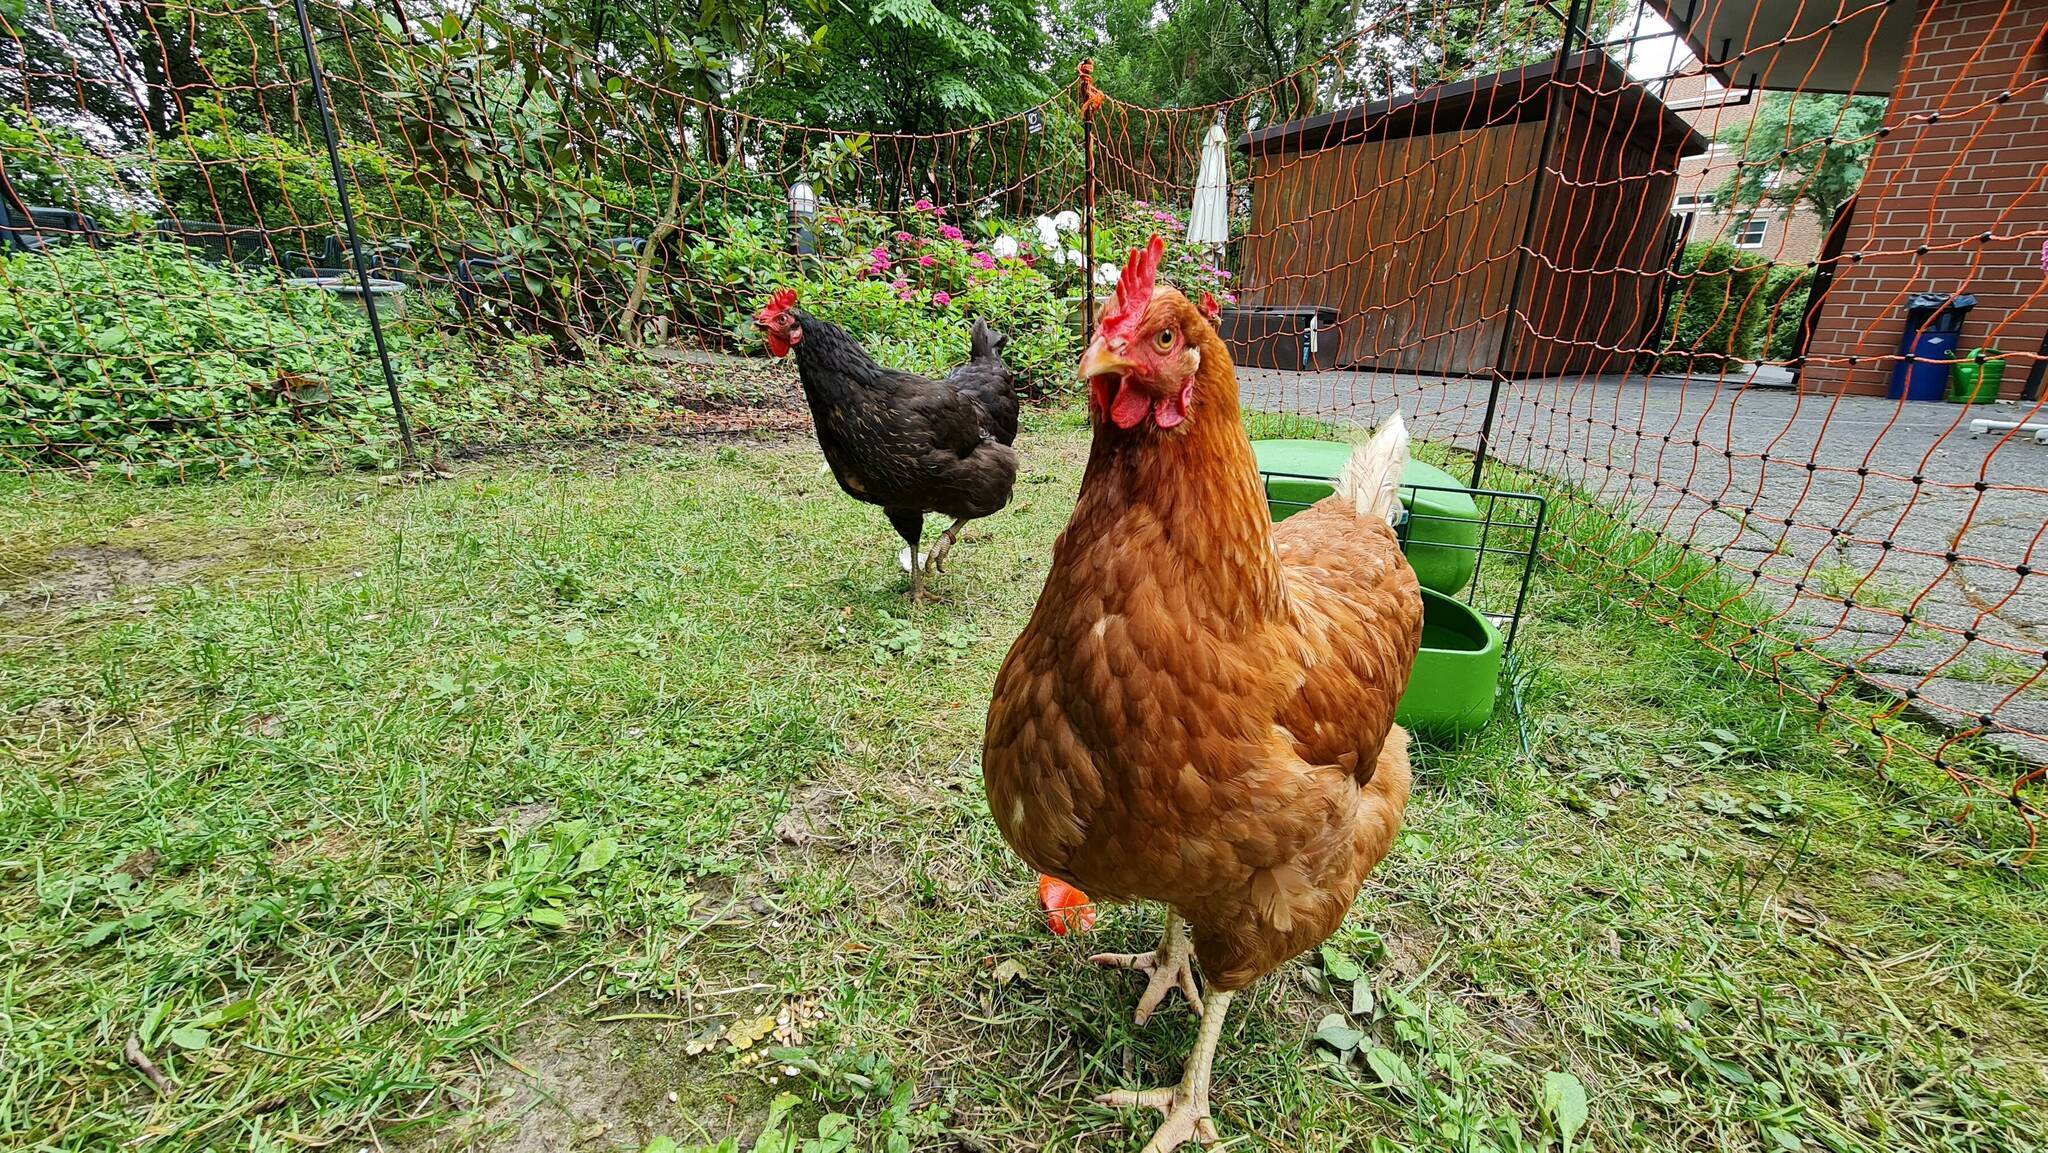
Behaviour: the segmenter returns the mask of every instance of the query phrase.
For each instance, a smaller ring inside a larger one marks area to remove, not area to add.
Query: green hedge
[[[1769,264],[1724,242],[1703,242],[1687,246],[1679,270],[1680,279],[1669,306],[1657,368],[1663,371],[1723,371],[1748,359],[1765,313],[1764,284]]]
[[[1812,271],[1799,265],[1773,268],[1764,289],[1765,321],[1761,337],[1763,358],[1781,364],[1790,361],[1795,354],[1800,326],[1803,321],[1812,285]]]

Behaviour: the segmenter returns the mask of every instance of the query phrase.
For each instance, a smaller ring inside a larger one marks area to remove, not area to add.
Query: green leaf
[[[1315,1040],[1342,1054],[1347,1054],[1358,1048],[1366,1034],[1349,1024],[1343,1015],[1332,1013],[1323,1018],[1315,1034]]]
[[[211,1036],[209,1030],[195,1026],[187,1026],[173,1029],[169,1035],[171,1042],[179,1048],[188,1051],[196,1051],[204,1048],[209,1044]]]
[[[1363,974],[1363,970],[1355,960],[1346,954],[1326,944],[1320,951],[1324,969],[1332,981],[1352,982],[1358,980]]]
[[[820,1119],[818,1126],[818,1139],[806,1140],[802,1146],[802,1153],[840,1153],[850,1147],[855,1137],[855,1130],[851,1119],[844,1114],[829,1113]]]
[[[1796,1153],[1804,1148],[1803,1141],[1795,1134],[1778,1126],[1762,1125],[1764,1133],[1777,1147],[1790,1153]]]
[[[1375,1000],[1370,978],[1362,976],[1353,982],[1351,1005],[1351,1012],[1354,1017],[1366,1016],[1374,1012]]]
[[[1414,1072],[1400,1054],[1371,1043],[1367,1043],[1360,1048],[1367,1064],[1383,1086],[1406,1093],[1410,1092],[1415,1080]]]
[[[526,915],[529,922],[551,929],[564,929],[568,924],[568,918],[562,911],[550,907],[542,906],[530,910]]]
[[[619,847],[619,843],[616,838],[606,837],[598,840],[585,847],[580,855],[572,876],[577,876],[602,870],[616,857]]]
[[[1589,1114],[1586,1092],[1582,1083],[1573,1074],[1554,1070],[1543,1075],[1541,1102],[1543,1111],[1552,1121],[1559,1135],[1562,1153],[1570,1153],[1575,1137],[1587,1121]]]
[[[257,1006],[257,1000],[253,998],[246,998],[208,1013],[201,1017],[198,1024],[205,1027],[212,1027],[241,1020],[252,1014]]]

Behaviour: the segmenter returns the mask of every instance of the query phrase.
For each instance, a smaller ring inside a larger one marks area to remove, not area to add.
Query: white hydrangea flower
[[[1080,229],[1082,222],[1079,214],[1071,210],[1065,210],[1056,215],[1052,220],[1058,230],[1069,233],[1076,232]]]
[[[1119,282],[1121,271],[1116,265],[1108,263],[1097,264],[1094,275],[1094,279],[1097,284],[1105,286],[1112,286]]]
[[[1059,243],[1059,235],[1055,221],[1049,216],[1041,215],[1036,219],[1035,224],[1038,239],[1042,247],[1055,253],[1055,259],[1063,259],[1057,251]]]
[[[1004,235],[994,239],[990,245],[990,251],[999,258],[1010,259],[1017,257],[1019,250],[1019,245],[1017,239]]]

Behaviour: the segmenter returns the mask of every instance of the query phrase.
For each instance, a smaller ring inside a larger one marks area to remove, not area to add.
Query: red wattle
[[[1119,427],[1127,430],[1134,428],[1145,419],[1152,407],[1152,403],[1142,390],[1134,385],[1126,378],[1120,382],[1119,389],[1110,411],[1110,417]]]

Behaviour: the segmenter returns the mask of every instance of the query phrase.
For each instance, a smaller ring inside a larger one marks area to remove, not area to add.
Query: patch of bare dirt
[[[477,1126],[464,1148],[510,1153],[549,1153],[571,1149],[640,1149],[653,1137],[628,1116],[640,1104],[625,1068],[612,1055],[619,1038],[614,1030],[577,1028],[560,1024],[540,1027],[511,1056],[484,1075]]]
[[[670,1136],[686,1145],[757,1129],[769,1090],[755,1082],[705,1075],[705,1068],[685,1053],[687,1026],[666,1023],[636,1022],[617,1024],[555,1020],[530,1026],[504,1061],[489,1061],[467,1088],[473,1106],[467,1119],[426,1148],[472,1153],[560,1153],[564,1151],[642,1150],[656,1136]]]
[[[59,610],[111,600],[124,592],[178,581],[204,568],[216,558],[205,556],[158,559],[141,550],[97,545],[81,545],[56,550],[49,555],[54,569],[20,590],[0,592],[0,612],[23,613]]]
[[[781,842],[801,848],[822,840],[828,844],[838,841],[837,814],[845,792],[823,783],[814,783],[797,791],[791,798],[790,806],[775,823],[774,831]]]

